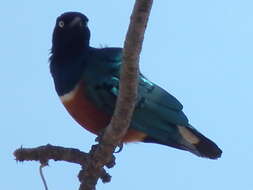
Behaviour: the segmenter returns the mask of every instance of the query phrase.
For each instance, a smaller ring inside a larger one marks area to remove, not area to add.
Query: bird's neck
[[[71,44],[67,46],[63,44],[64,45],[61,45],[53,46],[51,50],[52,55],[51,58],[53,58],[59,61],[70,60],[68,59],[72,60],[77,58],[81,56],[83,56],[88,53],[90,48],[89,45],[85,45],[81,44],[80,45],[76,44],[72,46]]]
[[[56,90],[58,95],[61,96],[69,92],[75,88],[75,87],[80,81],[82,77],[83,72],[85,69],[86,62],[86,58],[85,58],[88,54],[88,50],[77,52],[70,53],[70,52],[66,53],[65,54],[66,50],[64,50],[64,53],[60,51],[56,51],[51,55],[50,60],[50,70],[54,80]]]

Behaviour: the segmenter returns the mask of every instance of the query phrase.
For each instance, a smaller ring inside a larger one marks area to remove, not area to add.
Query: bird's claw
[[[116,147],[120,148],[116,151],[113,152],[115,153],[120,153],[122,151],[123,147],[123,143],[121,143]]]

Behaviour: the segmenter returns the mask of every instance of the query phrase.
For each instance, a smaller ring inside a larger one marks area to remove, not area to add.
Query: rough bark
[[[130,123],[135,105],[137,94],[138,79],[139,69],[139,58],[142,47],[144,37],[144,33],[146,28],[152,5],[153,0],[136,0],[134,8],[131,17],[130,23],[126,37],[124,46],[123,55],[120,85],[120,89],[119,96],[117,100],[116,107],[111,121],[108,127],[107,127],[98,147],[95,151],[91,156],[90,163],[86,169],[86,175],[82,184],[81,185],[80,190],[85,190],[94,189],[95,186],[99,178],[99,173],[101,169],[105,165],[110,162],[111,159],[116,146],[120,144],[123,137],[125,135]]]

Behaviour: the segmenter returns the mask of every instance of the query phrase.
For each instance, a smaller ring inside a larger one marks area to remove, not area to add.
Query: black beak
[[[76,17],[73,19],[74,20],[70,22],[69,26],[72,27],[73,27],[79,24],[81,20],[81,18],[80,17]]]

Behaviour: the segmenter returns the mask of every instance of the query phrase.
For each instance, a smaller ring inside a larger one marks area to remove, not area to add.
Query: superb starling
[[[56,91],[62,102],[67,110],[76,121],[83,127],[92,133],[99,134],[109,123],[115,107],[115,103],[119,92],[120,69],[122,61],[122,48],[95,48],[90,46],[90,31],[88,27],[88,19],[84,14],[77,12],[66,12],[57,18],[55,27],[53,33],[51,54],[50,61],[50,70],[53,77]],[[156,143],[191,152],[198,156],[214,159],[220,157],[222,152],[216,144],[196,130],[189,122],[182,110],[184,106],[173,96],[157,85],[150,81],[140,73],[139,75],[138,96],[130,127],[122,142],[137,142]]]

